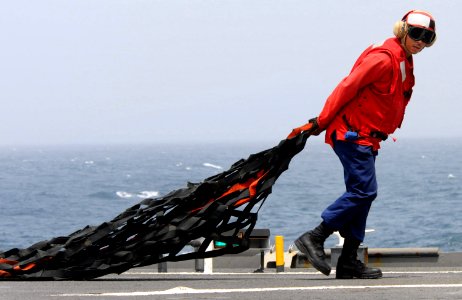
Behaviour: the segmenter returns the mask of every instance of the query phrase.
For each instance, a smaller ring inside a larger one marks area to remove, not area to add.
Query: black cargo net
[[[65,237],[58,237],[37,243],[25,249],[14,248],[0,253],[0,280],[78,280],[91,279],[112,273],[121,273],[131,268],[144,266],[165,261],[176,261],[219,256],[225,254],[242,252],[248,249],[249,236],[256,223],[259,208],[270,193],[273,185],[282,172],[288,169],[291,159],[304,148],[306,141],[310,134],[311,124],[294,129],[287,139],[283,140],[275,147],[250,156],[233,164],[229,170],[206,179],[200,183],[188,183],[187,187],[172,192],[162,197],[153,199],[149,198],[128,209],[112,220],[97,226],[88,226]],[[206,250],[213,239],[222,241],[227,245],[219,249]],[[190,242],[199,239],[203,241],[196,251],[186,251]]]

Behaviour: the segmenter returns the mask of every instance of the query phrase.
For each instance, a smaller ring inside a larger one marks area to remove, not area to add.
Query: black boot
[[[296,240],[295,244],[300,251],[304,253],[311,264],[318,270],[327,276],[330,274],[331,268],[329,264],[326,259],[326,256],[324,250],[324,243],[327,238],[334,232],[322,222],[319,226],[312,230],[305,233]]]
[[[382,273],[380,269],[376,268],[369,268],[357,258],[357,251],[361,242],[353,239],[345,239],[341,255],[338,260],[336,270],[336,279],[350,279],[354,278],[367,279],[377,279],[382,277]]]

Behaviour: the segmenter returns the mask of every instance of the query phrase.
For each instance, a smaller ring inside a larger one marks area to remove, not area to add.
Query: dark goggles
[[[435,32],[424,28],[419,27],[415,27],[409,26],[408,32],[408,36],[412,39],[416,41],[422,41],[427,44],[431,44],[435,39],[436,35]]]

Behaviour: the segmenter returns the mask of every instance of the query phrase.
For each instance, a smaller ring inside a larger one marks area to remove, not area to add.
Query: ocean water
[[[114,217],[127,208],[147,197],[156,197],[185,186],[188,181],[197,182],[228,169],[235,161],[276,145],[279,141],[264,144],[176,145],[144,145],[11,147],[0,148],[0,229],[0,250],[6,250],[16,247],[27,247],[36,242],[58,236],[67,235],[87,225],[97,225]],[[384,143],[377,159],[377,171],[379,187],[379,196],[374,202],[369,216],[367,228],[375,231],[366,234],[365,244],[371,247],[438,247],[445,252],[462,251],[462,156],[462,141],[454,139],[402,139],[395,143],[388,141]],[[284,236],[286,250],[301,233],[319,224],[322,210],[344,192],[343,173],[340,163],[331,149],[318,138],[308,140],[305,150],[294,158],[288,171],[284,172],[273,188],[273,192],[268,198],[260,210],[257,228],[269,228],[273,237],[278,234]],[[333,235],[327,242],[327,246],[334,246],[338,241]]]

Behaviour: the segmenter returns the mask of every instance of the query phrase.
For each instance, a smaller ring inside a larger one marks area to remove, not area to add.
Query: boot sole
[[[382,278],[382,272],[378,273],[374,273],[366,275],[362,275],[356,276],[352,274],[342,274],[336,273],[336,279],[352,279],[356,278],[361,279],[378,279]]]
[[[330,269],[327,273],[327,271],[322,271],[322,267],[321,267],[315,263],[314,262],[314,261],[309,253],[308,249],[307,249],[299,239],[296,239],[294,243],[301,252],[304,253],[308,260],[313,266],[315,268],[322,273],[327,276],[331,275],[330,274]]]

